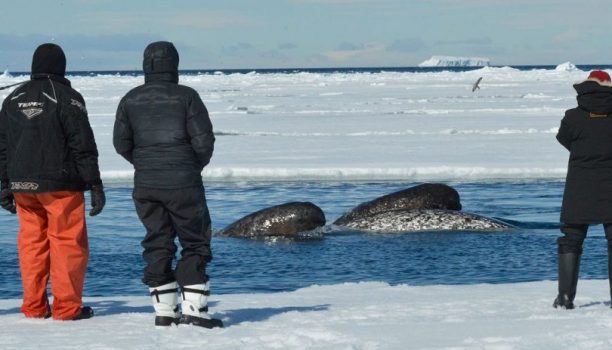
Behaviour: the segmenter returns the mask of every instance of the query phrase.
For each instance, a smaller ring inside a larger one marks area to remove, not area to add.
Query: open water
[[[330,68],[262,68],[252,69],[248,68],[244,69],[181,69],[180,74],[185,75],[220,74],[245,74],[249,73],[270,74],[321,73],[323,74],[338,73],[375,73],[388,72],[411,73],[419,73],[442,72],[446,71],[455,72],[463,72],[482,68],[472,66],[440,67],[427,67],[407,66],[405,67],[350,67],[340,68],[336,67]],[[143,76],[142,70],[109,70],[107,71],[70,71],[67,75],[74,76],[118,75],[121,76]],[[540,69],[555,69],[556,65],[511,65],[512,68],[525,71]],[[576,65],[577,68],[584,71],[588,71],[596,69],[612,69],[612,65]],[[29,72],[10,72],[11,75],[29,75]],[[493,67],[502,67],[500,66],[490,66]]]
[[[214,261],[207,267],[215,294],[288,291],[314,284],[330,284],[361,281],[383,281],[393,284],[410,284],[415,285],[501,283],[556,279],[556,239],[559,235],[558,218],[564,182],[553,180],[532,180],[511,182],[448,183],[459,191],[464,210],[510,221],[519,227],[513,231],[492,233],[472,232],[430,232],[395,234],[379,234],[346,232],[330,229],[323,239],[307,241],[280,241],[250,240],[222,237],[213,237]],[[329,223],[357,204],[391,192],[410,187],[417,183],[381,182],[318,182],[215,182],[206,184],[208,203],[213,221],[213,228],[217,230],[247,214],[265,207],[291,201],[311,201],[323,208]],[[132,187],[115,183],[107,188],[107,206],[101,215],[88,219],[91,254],[85,289],[85,296],[141,295],[146,293],[146,288],[140,281],[143,266],[140,243],[145,232],[134,212],[131,197]],[[21,290],[16,247],[17,217],[2,211],[0,217],[0,298],[20,298]],[[601,226],[594,226],[589,233],[581,267],[581,278],[607,278],[607,256],[605,239]]]

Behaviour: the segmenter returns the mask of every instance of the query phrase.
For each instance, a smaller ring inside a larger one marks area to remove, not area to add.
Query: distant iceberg
[[[432,56],[431,58],[417,65],[420,67],[482,67],[490,65],[490,61],[488,58],[476,57],[465,57],[443,56]]]
[[[578,70],[578,69],[575,64],[574,64],[570,62],[565,62],[556,66],[555,70],[558,71],[565,71],[569,72]]]

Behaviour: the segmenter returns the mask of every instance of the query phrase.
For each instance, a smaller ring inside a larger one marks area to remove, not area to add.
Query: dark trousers
[[[211,238],[211,221],[206,201],[203,186],[190,188],[168,190],[164,189],[134,188],[133,197],[137,213],[147,232],[145,237],[141,244],[144,249],[143,257],[147,265],[144,270],[143,282],[150,287],[154,287],[175,281],[182,286],[204,283],[208,280],[205,271],[206,263],[212,259],[210,242]],[[172,271],[172,263],[177,251],[175,240],[177,235],[182,248],[181,257],[177,262],[176,267]]]
[[[581,254],[583,242],[586,237],[589,225],[587,224],[572,224],[564,223],[561,227],[561,232],[565,235],[557,239],[558,247],[558,251],[560,254],[569,253],[576,253]],[[608,249],[612,249],[612,223],[604,223],[603,225],[608,244]]]

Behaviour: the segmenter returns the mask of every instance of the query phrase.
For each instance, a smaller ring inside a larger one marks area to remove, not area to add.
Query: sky
[[[149,42],[161,40],[172,41],[177,47],[181,57],[180,69],[293,68],[338,67],[383,67],[414,66],[434,55],[480,57],[490,58],[492,65],[557,64],[568,61],[578,64],[612,64],[612,48],[609,37],[612,0],[583,0],[579,2],[563,0],[259,0],[29,0],[4,2],[0,15],[0,70],[29,71],[33,51],[40,43],[53,42],[63,47],[68,59],[68,70],[141,70],[142,52]]]

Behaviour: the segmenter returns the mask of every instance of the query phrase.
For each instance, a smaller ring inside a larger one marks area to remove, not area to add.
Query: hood
[[[594,81],[589,80],[579,83],[573,85],[578,94],[577,96],[578,106],[583,109],[589,112],[608,114],[612,114],[612,86],[608,85],[604,85]]]
[[[60,46],[50,43],[46,43],[38,46],[33,55],[31,72],[32,76],[39,75],[54,75],[64,77],[66,69],[66,58],[64,53]]]
[[[170,42],[160,41],[151,43],[145,48],[143,62],[143,69],[145,76],[145,82],[158,81],[166,81],[178,83],[178,72],[179,56],[175,46]]]

